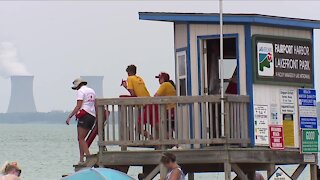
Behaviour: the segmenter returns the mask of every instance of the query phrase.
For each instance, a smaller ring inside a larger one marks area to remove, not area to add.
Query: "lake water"
[[[69,126],[61,124],[0,124],[0,161],[1,165],[6,161],[17,161],[22,169],[22,180],[56,180],[61,178],[61,175],[72,173],[73,169],[72,165],[78,162],[78,146],[76,136],[76,125],[71,125]],[[221,173],[208,173],[204,174],[196,174],[194,178],[203,180],[207,179],[214,180],[224,179],[223,174]],[[137,175],[142,169],[138,167],[129,168],[129,175],[137,179]],[[300,179],[304,179],[305,180],[310,179],[309,174],[309,169],[306,169]],[[289,173],[293,173],[294,167],[292,166],[282,167]],[[90,149],[92,153],[97,152],[97,147],[95,142]]]

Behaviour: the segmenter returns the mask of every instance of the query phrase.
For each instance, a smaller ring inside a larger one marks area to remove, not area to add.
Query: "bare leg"
[[[151,135],[145,130],[143,128],[139,122],[138,125],[138,132],[139,134],[144,136],[146,138],[150,137],[151,139]]]
[[[87,143],[86,143],[85,139],[90,130],[82,128],[83,127],[79,127],[77,128],[78,134],[78,138],[80,154],[80,162],[83,162],[84,160],[84,155],[90,155],[90,154]]]

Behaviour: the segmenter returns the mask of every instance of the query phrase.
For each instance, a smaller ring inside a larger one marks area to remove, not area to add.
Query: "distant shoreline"
[[[51,112],[46,112],[26,113],[0,113],[0,124],[65,124],[66,119],[70,113],[71,112],[58,112],[55,111]],[[76,122],[74,117],[71,123],[75,124]],[[115,119],[118,119],[117,113],[115,113]]]

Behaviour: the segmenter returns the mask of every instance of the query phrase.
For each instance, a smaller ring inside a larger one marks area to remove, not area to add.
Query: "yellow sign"
[[[284,143],[285,147],[293,147],[294,145],[294,127],[293,114],[283,114],[283,123]]]

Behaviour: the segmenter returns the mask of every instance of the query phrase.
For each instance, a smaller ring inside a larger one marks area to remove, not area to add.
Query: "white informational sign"
[[[294,114],[295,110],[295,108],[294,101],[295,103],[294,92],[296,91],[292,90],[280,90],[280,100],[281,108],[280,106],[281,114]]]
[[[279,167],[275,170],[275,172],[270,176],[269,180],[292,180],[292,179],[284,170]]]
[[[279,114],[278,105],[276,104],[270,104],[270,125],[282,125],[282,121],[280,117],[279,119]]]
[[[254,105],[254,112],[255,138],[255,144],[258,145],[269,146],[269,118],[268,114],[269,114],[267,105]]]
[[[315,106],[300,106],[299,109],[299,113],[300,117],[317,117],[317,107]]]
[[[294,90],[280,90],[280,100],[281,104],[294,104]]]
[[[295,108],[294,104],[281,104],[281,114],[294,114]]]

